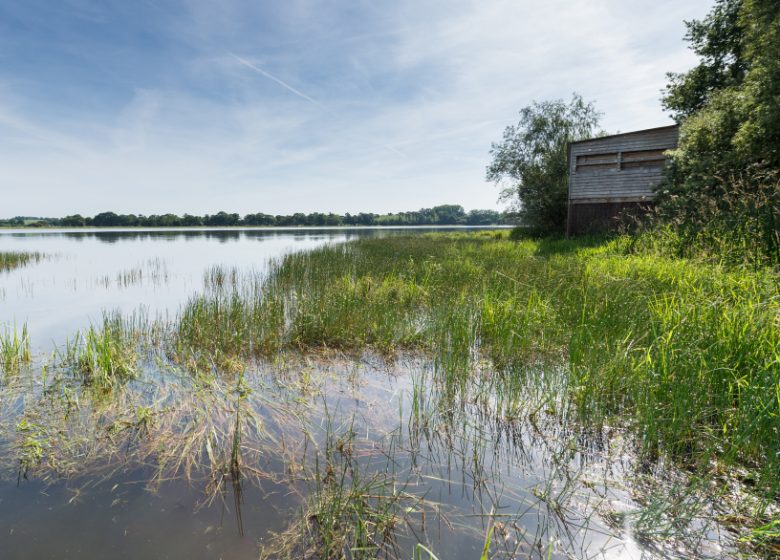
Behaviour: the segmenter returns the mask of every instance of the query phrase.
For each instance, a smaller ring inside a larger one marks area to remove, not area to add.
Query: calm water
[[[27,325],[38,356],[31,370],[0,377],[0,559],[45,558],[97,559],[102,558],[256,558],[264,545],[277,544],[272,535],[294,526],[312,493],[347,471],[369,484],[363,492],[375,496],[397,495],[403,515],[397,526],[397,545],[388,556],[411,559],[417,542],[424,543],[442,559],[479,559],[490,524],[495,558],[593,558],[730,557],[715,527],[695,518],[690,524],[693,544],[673,542],[674,549],[641,547],[625,514],[641,507],[634,489],[638,475],[619,430],[580,428],[563,413],[545,413],[543,387],[524,396],[534,415],[507,418],[495,415],[494,396],[482,386],[464,389],[464,400],[454,409],[433,382],[432,365],[419,358],[403,357],[390,365],[370,355],[354,361],[342,357],[296,358],[281,364],[260,364],[239,378],[227,374],[205,384],[155,358],[142,359],[139,377],[112,393],[90,391],[48,362],[52,348],[112,310],[152,317],[172,315],[189,296],[203,289],[205,273],[216,264],[262,274],[273,257],[366,235],[394,235],[396,230],[262,230],[0,231],[0,250],[42,252],[46,259],[0,275],[0,323]],[[238,470],[229,468],[236,433],[240,434]],[[529,373],[555,380],[555,370]]]
[[[202,287],[204,274],[211,266],[222,265],[242,271],[264,271],[270,258],[277,258],[289,252],[309,249],[327,243],[336,243],[357,237],[391,235],[404,231],[444,231],[448,228],[400,229],[366,229],[226,229],[178,230],[164,229],[100,230],[75,231],[71,230],[0,230],[0,251],[37,251],[47,255],[41,263],[0,274],[0,325],[27,324],[34,347],[40,350],[48,349],[53,341],[60,343],[79,329],[101,321],[103,312],[145,313],[151,317],[175,312],[186,299]]]

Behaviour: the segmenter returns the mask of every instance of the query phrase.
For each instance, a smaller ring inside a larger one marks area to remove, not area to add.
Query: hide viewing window
[[[575,172],[580,173],[584,173],[608,170],[620,170],[642,168],[647,168],[651,169],[663,167],[666,159],[664,154],[665,150],[648,150],[581,155],[576,157],[576,163]]]
[[[665,162],[664,150],[644,150],[640,151],[623,152],[621,160],[621,169],[640,168],[659,168],[664,166]]]
[[[617,169],[618,159],[618,155],[617,151],[612,153],[608,153],[588,155],[581,155],[576,157],[576,167],[575,172],[592,172],[602,170]]]

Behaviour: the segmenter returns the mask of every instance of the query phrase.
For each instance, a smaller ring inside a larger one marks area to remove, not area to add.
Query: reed
[[[0,272],[7,271],[40,261],[44,258],[43,254],[36,252],[4,252],[0,251]]]
[[[100,327],[91,326],[83,334],[79,333],[74,341],[66,341],[64,352],[60,356],[59,364],[81,378],[84,384],[101,388],[111,388],[135,376],[137,365],[137,341],[132,328],[117,315],[111,316],[106,315]]]
[[[21,367],[31,362],[31,346],[26,323],[22,327],[21,332],[18,332],[15,323],[12,328],[5,328],[0,335],[0,368],[3,372],[10,373],[18,372]]]
[[[568,400],[576,405],[581,421],[630,425],[647,454],[664,451],[692,466],[706,468],[714,459],[726,466],[748,466],[769,496],[780,489],[780,440],[777,436],[777,419],[780,415],[780,283],[773,269],[743,270],[706,262],[665,257],[651,252],[638,254],[628,238],[569,240],[510,240],[490,234],[420,236],[362,240],[287,256],[276,264],[267,283],[256,282],[252,291],[231,290],[196,297],[183,309],[172,354],[183,363],[194,360],[216,363],[272,356],[281,348],[312,350],[332,348],[357,354],[369,348],[388,356],[402,351],[419,351],[430,356],[445,387],[455,397],[485,361],[490,364],[498,390],[509,404],[529,383],[528,365],[541,362],[563,367]]]

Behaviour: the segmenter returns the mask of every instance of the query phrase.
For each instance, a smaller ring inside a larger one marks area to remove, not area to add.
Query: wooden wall
[[[588,215],[602,225],[612,217],[614,211],[626,207],[627,203],[646,205],[654,199],[654,190],[662,178],[665,161],[664,151],[677,147],[678,125],[663,127],[574,142],[569,145],[569,222],[567,228],[569,234],[592,230],[588,223]],[[605,206],[599,210],[592,205],[601,205]]]

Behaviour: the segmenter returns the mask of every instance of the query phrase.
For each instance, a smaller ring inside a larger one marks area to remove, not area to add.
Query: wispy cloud
[[[70,13],[67,7],[20,3],[0,6],[0,125],[0,188],[5,193],[3,214],[59,214],[76,211],[95,212],[109,208],[146,213],[162,211],[211,212],[221,208],[244,212],[397,210],[446,202],[472,207],[495,207],[496,191],[483,180],[490,144],[531,100],[567,97],[575,90],[598,102],[607,130],[627,130],[666,123],[658,102],[666,71],[682,71],[694,61],[682,42],[683,20],[705,15],[713,0],[689,1],[596,0],[589,2],[510,0],[402,0],[386,4],[304,0],[272,5],[244,0],[184,0],[184,12],[159,3],[137,4],[109,3]]]
[[[315,105],[325,110],[325,108],[322,104],[275,76],[264,70],[250,61],[233,53],[228,53],[241,64],[251,69],[272,81],[301,98],[306,100]]]

